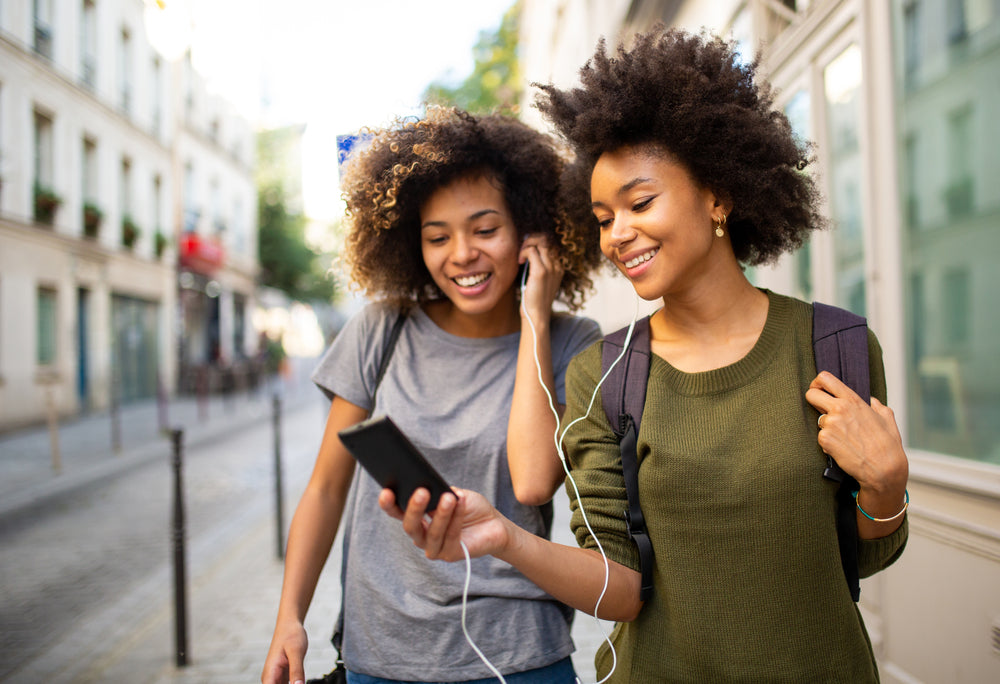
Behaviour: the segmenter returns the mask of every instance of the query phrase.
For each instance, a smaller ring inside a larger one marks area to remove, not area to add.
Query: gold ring
[[[826,415],[827,414],[820,414],[817,421],[818,428],[821,430],[823,429],[823,420]]]

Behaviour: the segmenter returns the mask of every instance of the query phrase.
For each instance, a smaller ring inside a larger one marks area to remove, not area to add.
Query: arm
[[[456,496],[444,495],[429,519],[424,516],[429,494],[425,489],[418,489],[411,498],[405,513],[397,507],[391,490],[383,489],[378,502],[388,514],[401,520],[405,531],[428,558],[452,561],[463,560],[462,542],[468,548],[470,556],[492,555],[509,563],[553,597],[589,614],[594,614],[595,605],[603,589],[606,575],[605,560],[596,551],[557,544],[526,531],[503,516],[480,495],[472,491],[456,489]],[[639,599],[640,577],[638,572],[608,559],[607,566],[607,590],[598,606],[597,616],[606,620],[631,621],[637,616],[643,604]]]
[[[275,629],[261,677],[262,684],[283,684],[287,682],[305,681],[303,659],[307,646],[307,639],[303,623],[320,575],[337,533],[354,470],[354,460],[340,442],[337,432],[366,418],[369,412],[335,395],[332,402],[314,469],[291,522],[286,552],[284,578]]]
[[[565,474],[555,443],[555,432],[565,406],[556,403],[550,327],[553,302],[558,292],[564,271],[554,252],[541,236],[530,235],[525,239],[519,259],[529,267],[527,284],[522,294],[521,319],[521,334],[507,438],[508,464],[516,497],[522,503],[535,506],[547,502],[562,483]]]

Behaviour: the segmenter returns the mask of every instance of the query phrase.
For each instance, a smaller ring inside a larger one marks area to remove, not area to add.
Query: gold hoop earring
[[[724,236],[724,232],[723,227],[726,223],[727,218],[726,214],[723,213],[720,218],[716,218],[715,235],[720,238]]]

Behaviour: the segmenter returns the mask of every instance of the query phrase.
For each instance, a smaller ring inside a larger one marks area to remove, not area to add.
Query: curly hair
[[[515,119],[497,114],[477,116],[452,108],[430,107],[424,118],[400,120],[387,129],[363,131],[372,139],[346,166],[342,188],[347,207],[346,222],[348,230],[344,255],[352,281],[369,295],[403,308],[442,297],[423,260],[420,239],[420,209],[434,191],[461,178],[484,176],[497,183],[502,191],[518,234],[547,233],[566,271],[557,298],[571,310],[578,309],[592,284],[589,274],[601,260],[595,231],[571,212],[561,184],[567,161],[552,138]]]
[[[731,43],[703,32],[696,35],[658,25],[652,31],[636,36],[630,48],[622,46],[610,57],[602,38],[594,55],[580,71],[580,87],[564,90],[543,84],[535,104],[591,168],[602,153],[630,146],[654,148],[686,167],[696,182],[734,204],[727,224],[736,258],[747,266],[767,263],[801,246],[811,230],[827,226],[819,210],[819,193],[811,176],[802,171],[811,160],[811,146],[798,142],[785,115],[772,109],[773,97],[769,84],[753,82],[760,56],[747,64]]]

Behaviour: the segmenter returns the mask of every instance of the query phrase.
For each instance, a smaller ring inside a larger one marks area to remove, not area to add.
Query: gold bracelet
[[[859,490],[852,491],[852,496],[854,497],[857,509],[868,519],[878,523],[891,522],[902,516],[908,508],[909,500],[908,490],[904,490],[905,498],[904,504],[901,510],[896,514],[887,518],[877,518],[870,515],[865,511],[861,507],[857,500],[859,494]]]

